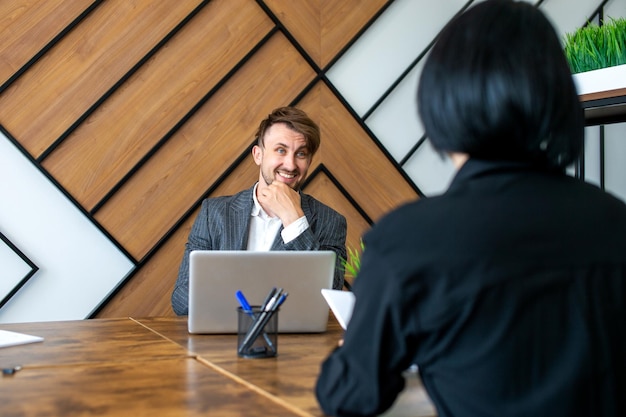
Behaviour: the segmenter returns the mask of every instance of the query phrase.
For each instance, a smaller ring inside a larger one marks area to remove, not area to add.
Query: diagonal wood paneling
[[[324,143],[320,150],[319,160],[326,165],[341,184],[374,221],[397,205],[417,198],[417,193],[407,182],[393,163],[385,157],[381,150],[326,86],[320,82],[299,104],[319,123]]]
[[[371,0],[367,1],[355,0],[346,0],[338,1],[334,0],[302,1],[266,0],[265,2],[285,27],[297,40],[316,64],[321,68],[325,68],[334,57],[356,36],[358,32],[385,4],[388,0]]]
[[[198,5],[199,0],[180,0],[173,2],[160,2],[120,0],[105,1],[56,46],[4,92],[0,97],[0,112],[3,126],[34,156],[38,157],[91,106]]]
[[[172,315],[169,302],[188,232],[202,197],[231,194],[248,187],[258,178],[258,169],[248,152],[259,120],[276,107],[294,103],[306,110],[321,126],[323,144],[311,167],[312,177],[304,190],[344,214],[348,220],[348,245],[357,248],[361,234],[370,227],[368,219],[375,220],[394,207],[418,196],[413,187],[323,81],[324,74],[315,71],[329,64],[389,2],[381,0],[361,1],[304,0],[300,2],[237,0],[154,2],[143,0],[106,0],[91,12],[0,95],[0,122],[42,165],[58,183],[82,205],[118,244],[138,261],[135,271],[100,307],[98,317]],[[0,49],[0,65],[7,63],[7,79],[82,12],[89,2],[36,2],[41,6],[57,5],[45,19],[30,0],[16,0],[13,26],[24,29],[13,34],[6,49]],[[13,45],[34,45],[19,55]],[[281,22],[276,29],[266,10]],[[292,36],[304,51],[289,43]],[[44,18],[40,31],[33,29]],[[0,0],[0,10],[8,4]]]
[[[277,34],[217,92],[189,122],[96,214],[96,218],[137,258],[142,258],[160,238],[189,207],[190,202],[195,200],[247,147],[252,141],[254,131],[258,125],[258,115],[268,114],[272,108],[289,103],[316,75],[297,52],[282,35]]]
[[[260,8],[248,0],[232,0],[228,2],[211,2],[205,7],[160,51],[114,94],[54,152],[44,162],[44,166],[84,207],[91,210],[174,126],[250,52],[274,26]]]
[[[42,0],[26,2],[17,2],[13,0],[0,0],[0,58],[0,87],[12,77],[51,41],[65,29],[73,20],[77,18],[93,4],[94,0],[77,0],[73,1],[57,0]]]
[[[356,209],[355,207],[346,197],[324,173],[320,173],[311,179],[303,191],[314,196],[319,200],[341,213],[345,216],[348,222],[347,238],[346,243],[348,247],[355,248],[359,247],[361,237],[365,231],[369,230],[370,225]],[[349,197],[354,197],[350,194]]]

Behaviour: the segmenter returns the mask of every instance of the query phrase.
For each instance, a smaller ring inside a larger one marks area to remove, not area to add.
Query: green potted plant
[[[580,95],[626,88],[626,18],[610,19],[604,21],[602,25],[590,24],[564,36],[564,51],[569,64]]]
[[[347,258],[340,258],[341,265],[343,268],[345,278],[350,278],[344,280],[344,287],[351,292],[352,288],[352,284],[357,275],[360,270],[361,264],[361,255],[364,249],[364,245],[362,240],[360,240],[360,247],[358,248],[347,246]]]
[[[361,264],[360,262],[361,254],[364,249],[364,245],[362,239],[360,242],[360,248],[348,247],[347,250],[347,259],[341,259],[341,263],[344,269],[346,276],[355,279],[360,269]]]

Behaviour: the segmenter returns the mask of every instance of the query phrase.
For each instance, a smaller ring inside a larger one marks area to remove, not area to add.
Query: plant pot
[[[580,96],[596,93],[622,89],[626,89],[626,63],[625,65],[621,65],[594,70],[572,75]]]

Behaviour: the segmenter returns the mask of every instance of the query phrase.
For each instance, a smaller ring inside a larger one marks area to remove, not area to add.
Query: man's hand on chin
[[[301,201],[300,194],[286,184],[275,180],[269,185],[261,189],[257,194],[257,198],[262,207],[269,215],[279,217],[283,223],[283,227],[286,227],[304,215],[301,206]]]

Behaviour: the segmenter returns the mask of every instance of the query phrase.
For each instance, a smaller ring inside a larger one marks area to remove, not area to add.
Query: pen
[[[242,308],[245,312],[252,312],[252,310],[248,302],[242,292],[243,291],[238,290],[235,294]]]
[[[282,288],[278,288],[274,293],[273,295],[266,305],[264,306],[263,311],[270,311],[275,303],[277,302],[281,295],[283,291],[283,289]]]
[[[14,375],[14,374],[22,369],[22,366],[18,365],[16,366],[5,368],[2,369],[2,374],[5,375]]]
[[[286,292],[282,294],[282,295],[278,301],[278,302],[275,309],[273,310],[276,310],[285,300],[289,294],[290,293]]]
[[[262,304],[261,310],[264,310],[266,307],[271,298],[273,297],[277,290],[277,288],[275,287],[273,287],[268,294]]]

